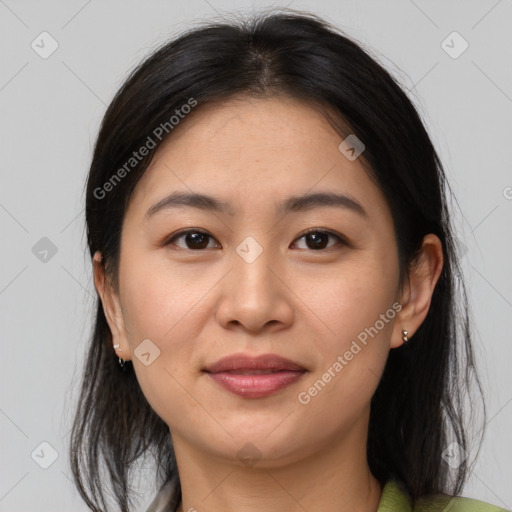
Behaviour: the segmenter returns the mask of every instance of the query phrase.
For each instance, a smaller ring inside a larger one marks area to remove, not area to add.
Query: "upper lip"
[[[240,370],[244,371],[251,370],[273,370],[278,371],[282,370],[295,371],[305,371],[305,368],[290,360],[274,354],[265,354],[257,356],[251,356],[244,354],[235,354],[225,357],[212,364],[205,367],[205,371],[212,373]]]

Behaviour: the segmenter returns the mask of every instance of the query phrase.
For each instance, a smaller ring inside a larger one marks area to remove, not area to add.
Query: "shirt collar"
[[[387,481],[383,488],[377,512],[412,512],[412,501],[408,492],[403,484],[397,480],[392,479]]]

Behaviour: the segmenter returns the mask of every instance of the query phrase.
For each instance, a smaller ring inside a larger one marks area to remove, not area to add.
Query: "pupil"
[[[326,244],[327,246],[328,235],[324,233],[312,233],[314,234],[309,234],[306,236],[310,239],[309,240],[313,242],[312,244],[308,244],[311,248],[316,249],[320,249],[325,248]]]
[[[191,249],[198,249],[205,248],[208,244],[208,235],[207,235],[203,233],[190,233],[186,235],[186,239],[187,243],[188,244],[192,245]]]

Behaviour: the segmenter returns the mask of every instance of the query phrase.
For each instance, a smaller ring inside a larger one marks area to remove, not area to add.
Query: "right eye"
[[[165,242],[164,246],[172,245],[177,245],[184,249],[197,250],[201,250],[207,248],[209,239],[214,240],[212,236],[205,232],[195,229],[190,229],[177,232],[172,238]],[[181,245],[175,244],[175,241],[182,238],[184,239],[185,246]]]

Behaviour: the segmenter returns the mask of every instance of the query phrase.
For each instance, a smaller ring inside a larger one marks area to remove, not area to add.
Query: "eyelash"
[[[330,230],[326,230],[318,228],[309,228],[293,241],[300,240],[309,234],[316,233],[324,234],[337,239],[340,244],[346,246],[350,246],[350,245],[346,238],[339,234]],[[188,229],[186,230],[180,231],[163,243],[163,246],[171,245],[174,241],[189,234],[195,233],[206,235],[212,239],[215,238],[208,233],[199,229]],[[311,252],[324,252],[333,248],[333,246],[322,249],[300,249],[303,250],[307,250]],[[187,250],[197,252],[203,251],[207,249],[194,249],[184,248]]]

